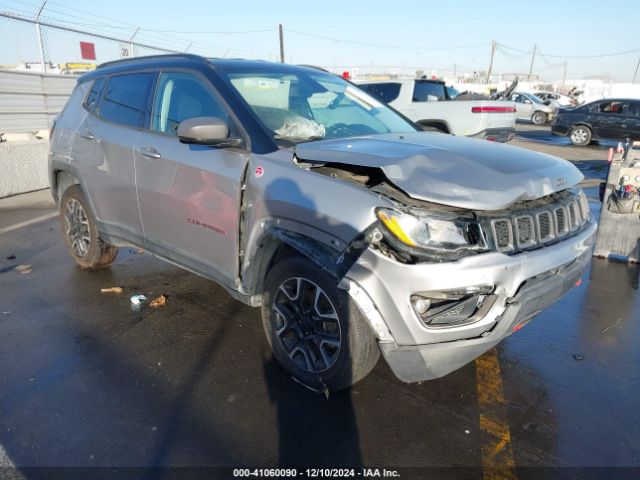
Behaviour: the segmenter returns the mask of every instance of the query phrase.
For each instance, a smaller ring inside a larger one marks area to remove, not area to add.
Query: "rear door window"
[[[384,83],[379,83],[359,85],[359,88],[365,91],[375,98],[385,103],[389,103],[397,99],[400,93],[401,84],[393,82],[388,82]]]
[[[629,102],[628,109],[628,115],[635,118],[640,118],[640,102],[632,101],[634,102]]]
[[[599,113],[612,114],[618,114],[623,115],[627,114],[628,109],[626,102],[614,101],[610,101],[606,102],[603,102],[598,105],[598,109]]]
[[[413,95],[413,102],[441,101],[446,99],[444,85],[437,83],[421,81],[417,80],[415,83]]]
[[[138,128],[142,128],[144,125],[147,101],[148,94],[152,84],[154,74],[145,72],[113,76],[108,81],[102,102],[99,109],[99,116],[103,119],[128,126]]]
[[[92,113],[96,111],[100,96],[105,83],[105,77],[99,78],[94,81],[88,94],[87,95],[83,105],[86,110]]]
[[[213,93],[197,76],[190,73],[178,72],[169,72],[160,74],[154,101],[151,130],[176,136],[178,125],[185,120],[197,117],[216,117],[231,125],[228,115]]]

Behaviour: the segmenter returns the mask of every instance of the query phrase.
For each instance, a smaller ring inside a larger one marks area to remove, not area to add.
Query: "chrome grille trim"
[[[567,208],[563,206],[563,207],[554,208],[555,228],[558,237],[562,237],[566,235],[569,231],[568,224],[568,215]]]
[[[555,223],[552,216],[551,212],[547,211],[536,214],[536,219],[538,234],[538,240],[543,243],[555,239],[555,231],[554,227]]]
[[[513,239],[513,230],[510,219],[495,219],[491,221],[493,236],[496,246],[499,251],[508,251],[513,250],[514,246]]]
[[[586,197],[584,193],[581,193],[578,198],[578,202],[580,207],[582,220],[583,223],[589,220],[590,218],[590,211],[587,198]]]
[[[582,192],[571,189],[566,190],[539,199],[520,203],[507,210],[476,212],[485,236],[489,244],[497,251],[509,254],[513,254],[532,249],[560,241],[581,231],[590,221],[590,214],[586,197]]]
[[[516,235],[515,235],[519,248],[525,248],[535,245],[537,242],[536,232],[533,218],[529,215],[523,215],[515,218]]]
[[[577,229],[580,225],[580,207],[578,207],[578,202],[571,202],[569,205],[569,218],[571,222],[570,227],[572,231]]]

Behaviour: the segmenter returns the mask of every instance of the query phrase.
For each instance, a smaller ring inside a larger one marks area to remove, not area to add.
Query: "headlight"
[[[376,212],[378,218],[394,239],[411,248],[442,251],[475,250],[485,250],[485,244],[480,231],[479,225],[474,220],[441,217],[427,212],[417,212],[407,213],[385,208],[379,208]]]

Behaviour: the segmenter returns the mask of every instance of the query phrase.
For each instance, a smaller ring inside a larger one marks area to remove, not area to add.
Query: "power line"
[[[141,30],[149,32],[167,33],[184,34],[215,34],[228,35],[243,34],[266,33],[272,33],[277,30],[273,28],[269,29],[247,30],[241,31],[185,31],[163,30],[155,29],[141,28]]]
[[[311,33],[288,29],[285,30],[288,32],[309,37],[341,43],[378,48],[385,48],[392,49],[417,51],[424,50],[443,50],[466,49],[489,46],[488,43],[470,45],[446,47],[415,47],[383,44],[379,44],[342,39]]]
[[[579,59],[600,58],[612,56],[617,56],[640,52],[640,48],[628,50],[603,54],[585,55],[570,55],[548,54],[543,55],[549,58],[574,59]],[[534,52],[531,50],[524,50],[513,47],[508,46],[504,44],[498,44],[503,48],[522,53],[530,55]],[[538,51],[538,55],[541,55]]]
[[[218,31],[212,30],[169,30],[140,27],[141,31],[164,33],[187,34],[241,34],[274,32],[275,28],[235,31],[226,31],[222,30]],[[72,7],[67,6],[56,2],[49,1],[48,3],[75,12],[84,14],[85,17],[79,17],[79,16],[53,9],[49,7],[46,10],[62,14],[75,18],[85,20],[87,14],[92,20],[95,16],[95,14],[87,11]],[[101,17],[103,18],[126,25],[131,28],[137,28],[137,26],[123,22],[117,19],[106,17]],[[34,6],[36,5],[20,0],[9,0],[17,3],[21,3],[27,5]],[[102,25],[107,26],[110,28],[127,28],[120,26],[110,25],[102,23]]]

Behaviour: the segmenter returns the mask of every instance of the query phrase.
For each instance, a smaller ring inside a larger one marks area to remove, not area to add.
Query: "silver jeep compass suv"
[[[500,144],[422,131],[413,123],[343,79],[319,69],[255,61],[207,59],[187,54],[139,58],[108,63],[83,76],[55,123],[49,160],[52,191],[60,206],[62,230],[69,252],[82,269],[105,267],[115,260],[118,246],[137,245],[164,259],[222,284],[234,298],[261,309],[265,331],[276,358],[298,380],[310,386],[336,390],[350,386],[369,373],[381,353],[399,378],[410,383],[443,376],[481,355],[565,293],[579,279],[590,258],[595,227],[579,183],[583,176],[565,160]]]

